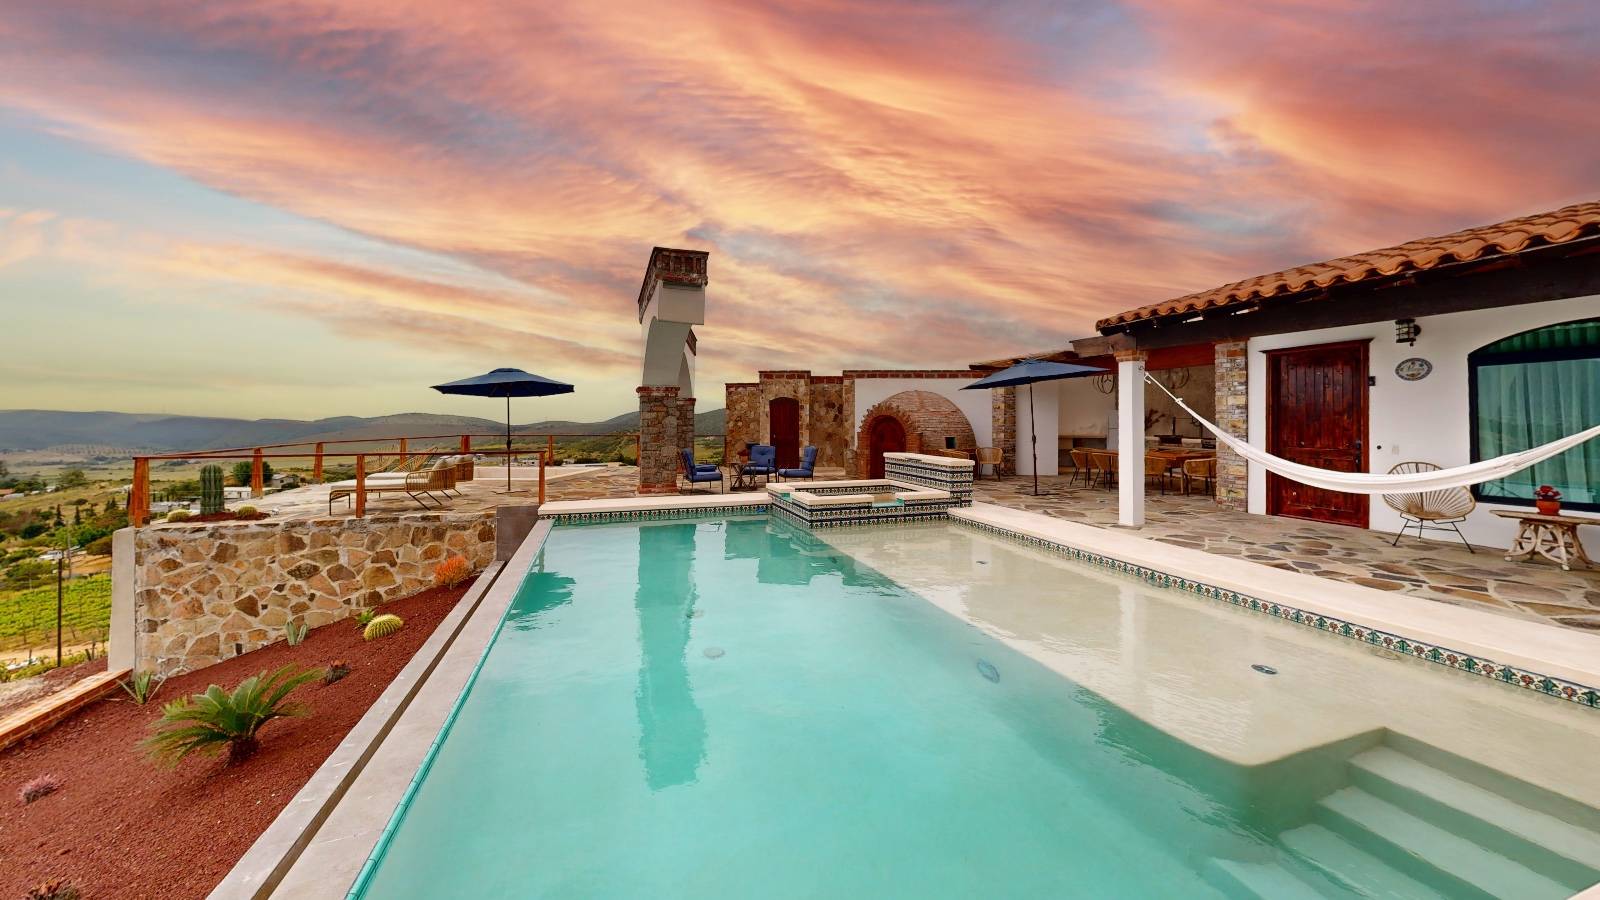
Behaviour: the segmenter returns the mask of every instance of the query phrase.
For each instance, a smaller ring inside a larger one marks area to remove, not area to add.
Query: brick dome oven
[[[949,398],[928,391],[912,390],[894,394],[870,408],[861,419],[856,444],[857,476],[861,478],[883,477],[883,453],[900,451],[936,454],[948,448],[971,451],[977,445],[971,422]]]

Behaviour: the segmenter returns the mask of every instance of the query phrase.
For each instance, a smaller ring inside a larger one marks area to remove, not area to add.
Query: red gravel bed
[[[393,636],[366,643],[354,619],[314,629],[297,648],[282,642],[167,681],[151,703],[140,707],[124,696],[98,703],[46,733],[0,753],[0,898],[20,897],[41,882],[61,877],[82,891],[85,900],[101,898],[203,898],[218,883],[333,750],[471,585],[470,581],[452,588],[438,588],[383,605],[382,611],[401,615],[406,626]],[[164,702],[219,684],[230,689],[246,676],[290,664],[320,668],[340,659],[352,666],[351,675],[329,686],[313,681],[292,696],[311,707],[310,716],[270,722],[262,731],[261,752],[236,767],[225,768],[219,758],[192,756],[173,769],[147,760],[140,745]],[[17,797],[21,785],[46,773],[60,780],[61,789],[28,805]]]

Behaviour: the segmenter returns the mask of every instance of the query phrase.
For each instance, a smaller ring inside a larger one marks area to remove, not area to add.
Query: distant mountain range
[[[477,417],[414,413],[372,417],[343,416],[314,420],[261,419],[257,420],[110,412],[81,412],[38,410],[0,410],[0,452],[40,450],[61,446],[85,445],[157,451],[208,450],[302,441],[371,440],[408,435],[469,433],[490,434],[503,433],[505,423]],[[639,417],[636,410],[601,422],[545,421],[513,426],[513,433],[560,433],[594,435],[637,430]],[[697,434],[722,434],[725,428],[725,411],[719,408],[696,415]]]

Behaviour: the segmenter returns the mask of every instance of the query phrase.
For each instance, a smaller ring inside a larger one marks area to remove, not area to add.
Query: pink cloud
[[[1595,117],[1594,13],[1577,2],[1464,13],[1433,2],[1403,14],[1380,2],[1138,2],[1123,7],[994,9],[967,5],[687,2],[664,14],[658,4],[367,2],[86,4],[69,12],[42,5],[18,11],[0,31],[0,104],[35,116],[59,132],[173,170],[221,191],[509,278],[516,288],[496,290],[384,270],[375,263],[272,246],[228,249],[248,260],[227,277],[280,291],[286,307],[354,331],[402,343],[408,328],[436,328],[458,347],[480,339],[545,350],[606,380],[626,383],[638,340],[630,306],[643,258],[653,243],[711,249],[713,307],[701,349],[705,372],[743,378],[752,367],[956,364],[1068,339],[1108,313],[1295,263],[1569,202],[1592,191],[1600,154],[1584,131]],[[190,277],[219,277],[218,249],[185,244],[163,264]]]

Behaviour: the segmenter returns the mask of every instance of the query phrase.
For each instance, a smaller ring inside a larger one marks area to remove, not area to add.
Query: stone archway
[[[875,445],[874,430],[877,426],[880,437],[891,431],[878,424],[881,419],[893,419],[904,433],[905,451],[935,454],[947,448],[953,438],[954,449],[971,450],[976,447],[976,440],[970,421],[949,398],[928,391],[912,390],[895,394],[868,409],[858,424],[856,462],[857,478],[872,478],[874,470],[881,474],[883,449]]]

